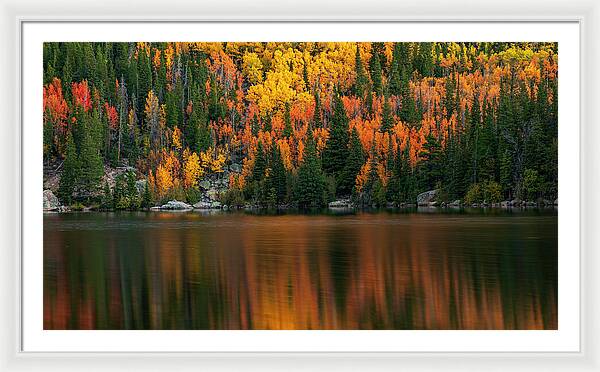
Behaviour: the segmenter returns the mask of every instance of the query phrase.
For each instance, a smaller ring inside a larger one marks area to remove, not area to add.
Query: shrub
[[[464,200],[466,204],[480,203],[482,200],[482,192],[480,184],[476,183],[470,186],[466,194],[465,195]]]

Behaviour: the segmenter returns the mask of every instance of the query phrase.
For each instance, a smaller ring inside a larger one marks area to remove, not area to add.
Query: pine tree
[[[389,98],[386,94],[384,101],[382,117],[382,124],[380,130],[382,132],[388,132],[394,127],[392,112]]]
[[[323,162],[327,173],[336,177],[336,181],[339,182],[339,177],[345,166],[348,155],[348,138],[349,140],[348,128],[349,122],[340,96],[336,93],[334,100],[334,111],[331,123],[330,135],[323,153]]]
[[[144,191],[142,197],[141,206],[142,208],[147,210],[148,209],[152,206],[152,197],[151,192],[149,187],[149,183],[146,179],[146,181],[144,185]]]
[[[402,71],[401,88],[401,99],[400,120],[411,125],[417,124],[420,119],[417,111],[416,104],[414,98],[410,89],[409,79],[407,71],[404,67]]]
[[[426,143],[423,145],[423,149],[419,155],[421,159],[420,172],[421,184],[423,188],[429,190],[435,187],[437,183],[441,180],[442,176],[441,151],[441,146],[437,138],[430,133],[426,138]]]
[[[298,178],[296,186],[296,199],[298,202],[298,207],[305,210],[319,208],[323,206],[325,201],[325,178],[321,167],[321,163],[317,155],[316,148],[312,134],[309,134],[307,143],[306,152],[303,161],[298,170]]]
[[[266,166],[266,162],[264,150],[263,146],[261,141],[259,141],[257,147],[252,175],[252,181],[256,182],[261,181],[264,177]]]
[[[470,183],[473,184],[478,183],[479,179],[478,174],[480,163],[481,145],[479,141],[480,137],[481,115],[480,111],[478,94],[474,96],[471,112],[471,116],[469,121],[468,134],[468,146],[467,151],[470,155],[471,160],[470,169]]]
[[[356,78],[354,86],[354,94],[359,97],[363,97],[364,93],[368,86],[368,79],[365,72],[362,62],[360,54],[360,49],[357,43],[356,49],[355,62],[355,68]]]
[[[77,182],[81,172],[81,167],[73,138],[70,132],[67,136],[66,152],[61,175],[58,193],[58,196],[63,204],[71,204],[73,200],[73,194],[76,190]]]
[[[85,129],[79,154],[79,162],[81,165],[81,169],[78,180],[79,182],[81,196],[83,197],[89,202],[97,190],[101,178],[104,172],[103,163],[98,146],[99,142],[94,139],[93,133],[90,127],[98,126],[98,118],[96,112],[91,124],[83,123]]]
[[[113,199],[111,190],[108,184],[108,182],[105,182],[103,190],[102,196],[99,207],[100,210],[107,211],[113,209]]]
[[[371,74],[371,78],[373,85],[373,90],[378,96],[382,96],[383,94],[382,74],[382,70],[380,61],[378,53],[373,53],[372,60],[373,58]]]
[[[389,85],[389,93],[392,95],[401,95],[401,63],[402,65],[401,56],[401,43],[395,43],[393,53],[393,57],[390,68]]]
[[[357,174],[359,173],[364,162],[364,157],[363,148],[356,129],[353,129],[350,139],[349,148],[349,154],[343,172],[343,174],[337,187],[336,193],[339,195],[350,195],[354,187]]]
[[[138,112],[143,112],[145,104],[145,99],[147,96],[149,91],[152,90],[152,79],[151,62],[146,53],[145,49],[138,49],[137,71],[138,83],[138,89],[137,93],[138,101]]]
[[[278,205],[284,202],[286,197],[287,191],[287,177],[285,168],[281,154],[276,144],[272,145],[271,160],[270,158],[271,166],[271,170],[268,178],[267,187],[270,190],[274,190],[275,200]]]
[[[313,118],[314,127],[317,128],[322,128],[323,126],[321,111],[322,110],[320,96],[317,90],[315,93],[315,112]]]

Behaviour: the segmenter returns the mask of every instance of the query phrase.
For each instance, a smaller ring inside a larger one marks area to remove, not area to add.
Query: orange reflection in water
[[[363,214],[347,216],[258,216],[239,214],[202,215],[194,214],[90,214],[45,216],[44,247],[44,329],[557,329],[557,216],[488,216],[397,214]]]

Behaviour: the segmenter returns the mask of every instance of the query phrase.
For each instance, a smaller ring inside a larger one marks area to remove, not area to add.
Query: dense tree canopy
[[[476,200],[556,198],[557,192],[557,80],[557,44],[550,43],[315,43],[44,43],[44,163],[63,165],[59,196],[63,202],[94,202],[102,194],[104,166],[133,166],[148,183],[141,197],[145,206],[176,195],[190,199],[204,178],[227,177],[228,188],[242,200],[268,205],[293,204],[302,207],[317,207],[334,198],[351,196],[371,204],[413,201],[418,192],[438,188],[448,201],[467,197]],[[123,206],[129,194],[118,191],[115,203]],[[118,184],[132,190],[131,174]]]

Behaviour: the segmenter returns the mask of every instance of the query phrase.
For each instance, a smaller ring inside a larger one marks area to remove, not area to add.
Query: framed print
[[[594,181],[591,119],[597,116],[590,48],[592,13],[563,5],[547,19],[466,17],[389,17],[381,10],[361,19],[325,11],[292,18],[293,11],[239,17],[219,7],[199,18],[124,19],[38,18],[7,9],[7,17],[16,17],[14,78],[16,87],[14,127],[8,129],[19,141],[4,148],[17,176],[5,184],[16,206],[5,224],[10,269],[14,309],[3,309],[10,352],[2,360],[10,370],[36,364],[50,369],[84,365],[78,357],[93,358],[99,369],[122,369],[120,357],[137,362],[132,368],[167,368],[174,359],[185,368],[233,368],[243,358],[244,367],[262,369],[297,360],[326,369],[351,367],[339,357],[351,357],[366,368],[389,369],[402,362],[415,369],[433,368],[443,360],[447,369],[480,369],[490,362],[506,368],[592,369],[596,366],[593,313],[595,264],[592,197]],[[487,10],[508,8],[498,2]],[[592,3],[575,1],[583,9]]]

